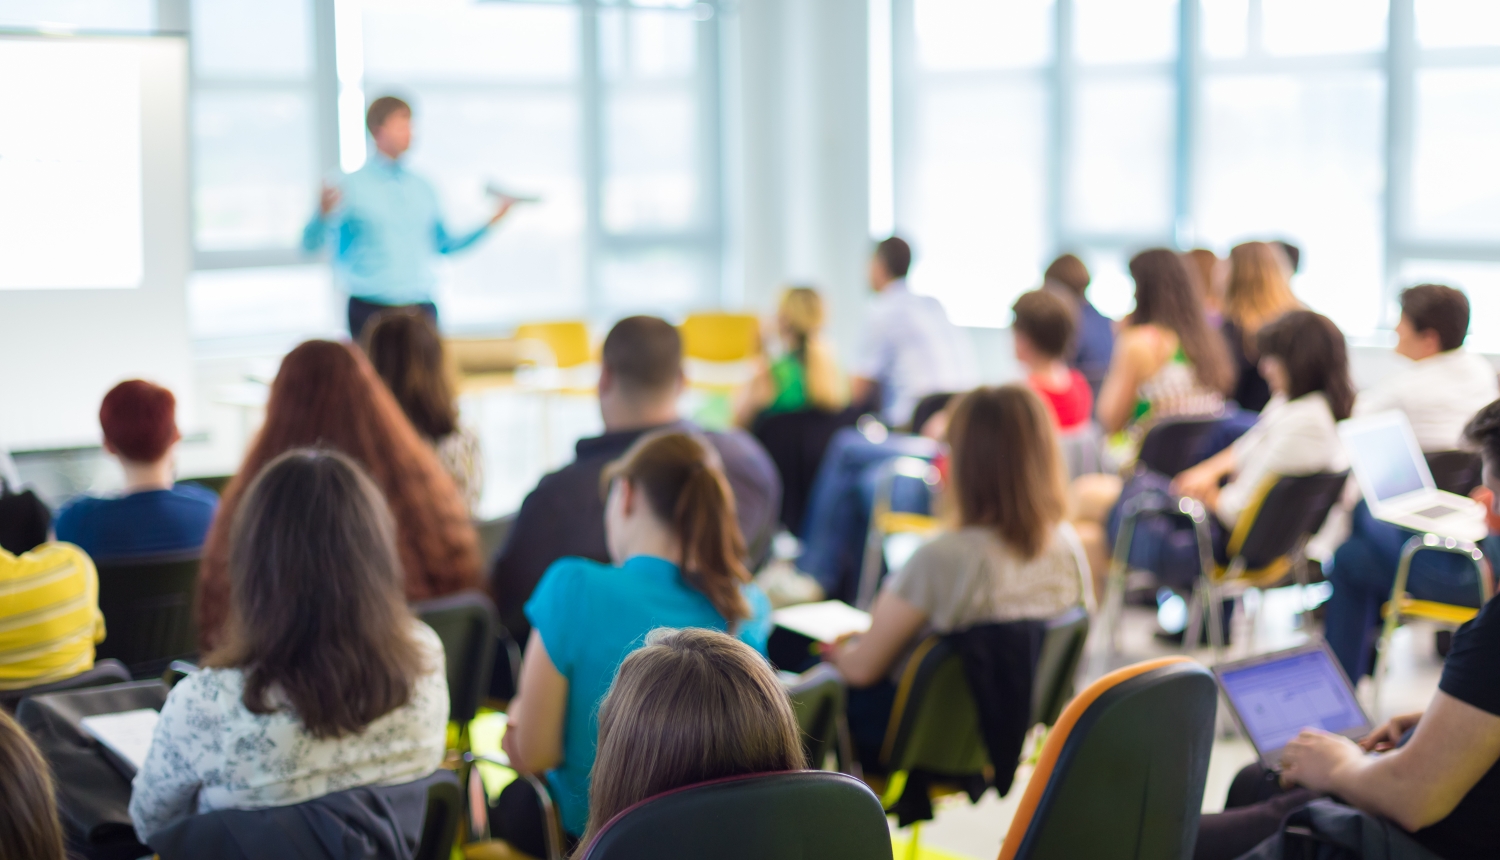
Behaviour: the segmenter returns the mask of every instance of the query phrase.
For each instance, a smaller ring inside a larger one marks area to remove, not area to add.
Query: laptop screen
[[[1406,494],[1424,489],[1424,481],[1401,426],[1392,422],[1361,428],[1345,435],[1344,441],[1350,457],[1357,465],[1363,483],[1372,488],[1378,501],[1387,501]]]
[[[1221,683],[1257,749],[1263,753],[1281,749],[1304,728],[1313,727],[1340,734],[1368,727],[1368,722],[1347,682],[1325,647],[1289,651],[1284,657],[1224,671],[1220,675]]]

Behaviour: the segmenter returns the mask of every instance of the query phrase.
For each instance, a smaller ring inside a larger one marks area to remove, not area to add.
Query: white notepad
[[[795,605],[776,610],[772,614],[772,620],[775,625],[803,635],[820,642],[833,643],[846,634],[867,632],[871,625],[871,615],[836,599],[822,602]]]
[[[138,771],[144,763],[160,715],[158,711],[149,708],[85,717],[80,720],[81,727],[121,759],[130,764]]]

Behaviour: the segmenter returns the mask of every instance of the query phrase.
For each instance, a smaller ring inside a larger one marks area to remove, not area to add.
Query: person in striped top
[[[104,619],[98,607],[98,580],[94,564],[80,548],[66,543],[47,543],[19,556],[0,549],[0,690],[19,689],[63,680],[90,669],[94,663],[95,647],[105,636]]]

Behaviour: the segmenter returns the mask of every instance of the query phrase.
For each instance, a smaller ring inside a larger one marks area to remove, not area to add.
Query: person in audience
[[[1360,393],[1353,414],[1370,415],[1397,409],[1406,414],[1421,449],[1429,454],[1463,448],[1463,426],[1483,407],[1500,395],[1494,368],[1485,358],[1462,349],[1469,325],[1469,303],[1462,292],[1445,286],[1426,284],[1403,290],[1396,352],[1414,364]],[[1391,598],[1402,546],[1416,533],[1375,519],[1364,500],[1353,506],[1349,535],[1323,567],[1334,590],[1326,605],[1325,636],[1350,677],[1356,680],[1373,670],[1372,649],[1378,631],[1380,606]],[[1444,553],[1420,553],[1412,559],[1407,588],[1413,595],[1441,602],[1477,606],[1479,593],[1472,566],[1465,558]]]
[[[744,563],[745,547],[736,518],[735,499],[712,446],[694,434],[669,429],[642,436],[601,475],[608,494],[604,518],[611,564],[571,556],[552,563],[525,607],[532,628],[502,744],[514,768],[547,777],[566,832],[574,839],[583,833],[589,816],[589,785],[599,731],[597,703],[606,692],[622,659],[641,644],[646,633],[657,627],[699,627],[731,632],[764,654],[769,632],[769,601],[751,582]],[[543,856],[530,785],[518,780],[500,796],[493,818],[502,839],[534,856]]]
[[[1286,793],[1256,765],[1241,772],[1224,813],[1203,816],[1194,857],[1201,860],[1238,857],[1278,831],[1287,814],[1320,796],[1329,795],[1365,814],[1394,823],[1405,836],[1444,860],[1476,860],[1500,856],[1500,828],[1494,812],[1500,802],[1500,685],[1500,601],[1491,600],[1455,634],[1437,689],[1426,711],[1395,717],[1357,743],[1315,728],[1306,728],[1288,744],[1283,754],[1280,784],[1295,787]],[[1484,407],[1466,428],[1466,438],[1481,449],[1492,517],[1497,514],[1493,500],[1500,497],[1500,401]],[[1366,826],[1364,832],[1391,839],[1382,829]]]
[[[843,408],[845,400],[837,362],[823,335],[825,312],[822,296],[812,287],[791,287],[783,292],[777,312],[777,327],[782,354],[758,370],[738,411],[738,424],[748,427],[758,415],[799,411],[811,408],[830,412]]]
[[[1223,319],[1223,300],[1225,288],[1224,262],[1211,250],[1204,248],[1195,248],[1182,254],[1183,261],[1193,282],[1194,287],[1198,294],[1210,326],[1219,328]]]
[[[1260,328],[1288,311],[1302,307],[1290,289],[1290,266],[1278,245],[1264,242],[1247,242],[1233,247],[1229,257],[1229,273],[1224,306],[1223,336],[1235,363],[1237,378],[1232,397],[1241,409],[1259,413],[1272,396],[1267,383],[1258,370],[1258,357],[1254,348],[1256,335]]]
[[[599,709],[598,749],[589,794],[589,822],[581,844],[586,845],[613,817],[639,802],[671,790],[711,780],[761,773],[797,770],[807,767],[800,730],[786,693],[765,659],[739,640],[714,630],[692,629],[657,629],[647,636],[646,645],[625,659]]]
[[[959,526],[919,548],[906,564],[886,578],[873,606],[871,628],[866,634],[826,649],[824,658],[838,668],[854,691],[850,700],[850,729],[864,761],[871,762],[883,739],[896,688],[887,677],[924,632],[952,633],[981,623],[1050,618],[1091,598],[1080,547],[1066,519],[1066,493],[1056,430],[1044,403],[1031,389],[1017,384],[996,388],[980,388],[963,396],[953,410],[947,431],[951,452],[949,486]]]
[[[1301,251],[1300,247],[1285,240],[1273,240],[1272,244],[1280,248],[1289,263],[1291,275],[1295,275],[1300,272],[1300,261]]]
[[[1051,291],[1039,290],[1022,294],[1012,306],[1014,318],[1012,327],[1016,360],[1027,370],[1027,384],[1043,398],[1059,430],[1065,434],[1085,426],[1092,417],[1092,390],[1081,372],[1068,366],[1065,359],[1072,349],[1075,333],[1074,310],[1064,298]]]
[[[116,385],[105,395],[98,413],[106,451],[118,459],[126,477],[122,494],[112,497],[80,496],[61,508],[55,523],[56,539],[75,544],[96,559],[155,554],[197,549],[203,545],[219,500],[212,491],[194,484],[174,482],[174,448],[181,437],[175,422],[175,398],[170,390],[142,380],[129,380]]]
[[[313,339],[300,345],[287,354],[271,387],[263,426],[248,449],[238,472],[226,488],[204,548],[198,591],[198,619],[201,645],[208,650],[222,642],[231,602],[231,531],[242,496],[265,465],[287,450],[315,444],[343,452],[361,465],[380,488],[393,514],[407,600],[417,601],[480,586],[477,535],[456,487],[363,355],[351,345]]]
[[[715,448],[733,490],[741,533],[749,543],[752,562],[768,547],[778,518],[781,488],[779,475],[769,456],[753,437],[741,431],[703,432],[681,418],[677,405],[684,386],[681,338],[676,328],[658,318],[637,315],[617,322],[604,341],[598,394],[605,434],[577,442],[575,462],[542,478],[523,502],[513,526],[491,569],[490,587],[506,629],[524,644],[530,627],[523,609],[545,571],[557,560],[571,555],[604,563],[610,559],[604,524],[605,505],[599,490],[602,470],[648,433],[668,428],[699,433]]]
[[[443,345],[436,326],[424,315],[409,311],[391,311],[379,315],[366,326],[363,348],[372,365],[391,391],[415,429],[433,448],[445,471],[453,478],[471,513],[476,512],[483,492],[484,474],[482,453],[477,435],[459,423],[459,412],[445,365]]]
[[[25,487],[14,462],[4,445],[0,443],[0,548],[16,555],[28,552],[47,542],[52,535],[52,512],[33,489]]]
[[[941,303],[931,297],[912,294],[905,280],[913,258],[909,244],[894,235],[878,243],[869,266],[869,282],[876,295],[865,322],[863,342],[851,382],[851,402],[864,407],[873,405],[884,422],[890,427],[909,426],[917,402],[928,394],[965,390],[977,382],[977,365],[966,335],[951,323]]]
[[[133,781],[129,810],[138,838],[149,845],[152,835],[198,812],[290,805],[358,786],[395,784],[420,779],[440,766],[445,752],[449,704],[443,644],[406,606],[396,524],[378,486],[351,457],[333,450],[300,448],[287,451],[264,465],[241,491],[229,541],[230,608],[225,634],[198,671],[179,682],[167,696],[145,760]]]
[[[1044,289],[1056,289],[1064,292],[1077,310],[1076,328],[1077,332],[1076,342],[1070,357],[1070,365],[1081,372],[1088,381],[1096,399],[1106,376],[1114,346],[1114,326],[1112,321],[1097,310],[1087,299],[1087,290],[1091,281],[1090,273],[1080,258],[1072,254],[1063,254],[1050,263],[1044,274]]]
[[[96,644],[104,640],[106,631],[103,617],[98,607],[98,579],[94,564],[80,548],[66,543],[46,543],[18,556],[0,548],[0,690],[13,690],[61,681],[93,668]]]
[[[67,855],[55,797],[55,787],[49,766],[27,734],[4,710],[0,708],[0,811],[0,858],[7,860],[66,860]]]

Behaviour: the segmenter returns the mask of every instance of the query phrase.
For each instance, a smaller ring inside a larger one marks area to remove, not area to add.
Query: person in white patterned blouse
[[[331,450],[293,449],[270,462],[249,487],[230,535],[231,608],[228,634],[222,646],[207,656],[202,670],[178,683],[166,700],[145,761],[134,780],[129,811],[139,839],[149,844],[152,835],[194,814],[229,808],[247,809],[289,805],[359,786],[400,784],[425,777],[439,767],[445,751],[449,702],[442,645],[434,632],[412,615],[405,602],[392,518],[378,489],[352,459]]]

